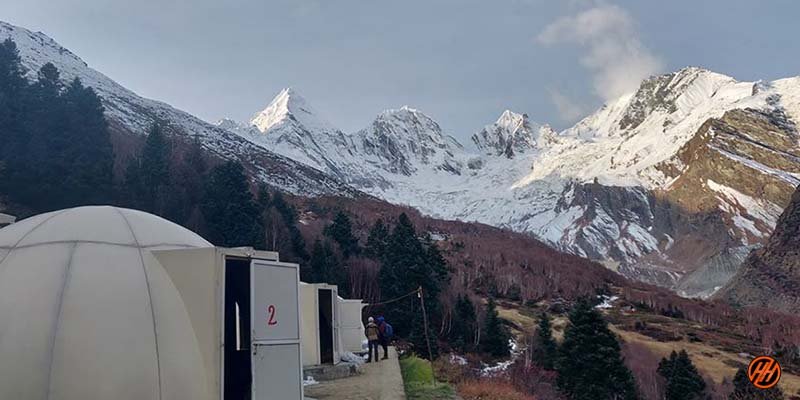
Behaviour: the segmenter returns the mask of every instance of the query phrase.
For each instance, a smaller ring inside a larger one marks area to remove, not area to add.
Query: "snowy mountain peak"
[[[479,132],[472,136],[472,140],[480,151],[488,155],[502,155],[508,158],[513,158],[515,154],[522,153],[537,147],[537,141],[544,131],[552,131],[549,126],[542,126],[530,122],[527,114],[520,114],[506,109],[495,123],[486,126]],[[554,132],[549,134],[549,136],[554,137]]]
[[[682,105],[692,106],[685,101],[680,101],[682,97],[694,97],[696,99],[706,99],[714,96],[716,90],[724,85],[736,82],[734,78],[697,67],[687,67],[675,72],[651,77],[643,81],[631,100],[619,123],[620,129],[635,129],[647,119],[654,112],[661,112],[669,114],[687,110]]]
[[[385,136],[394,140],[412,140],[421,144],[425,143],[434,145],[435,147],[446,148],[451,146],[462,147],[453,138],[445,134],[439,124],[431,117],[419,110],[408,106],[404,106],[399,109],[394,109],[386,110],[380,113],[373,122],[370,127],[362,131],[374,135],[378,135]]]
[[[399,109],[387,110],[380,113],[374,121],[366,128],[355,134],[364,153],[378,158],[381,168],[392,173],[408,175],[418,170],[417,164],[434,166],[434,168],[454,173],[458,173],[462,165],[455,155],[463,151],[462,146],[451,136],[444,134],[439,124],[426,114],[418,110],[404,105]]]
[[[289,123],[296,123],[308,130],[315,131],[323,131],[332,132],[337,130],[333,126],[321,117],[310,105],[305,98],[294,89],[290,87],[282,90],[278,94],[265,109],[258,113],[251,119],[250,124],[263,133],[266,133],[279,125]]]

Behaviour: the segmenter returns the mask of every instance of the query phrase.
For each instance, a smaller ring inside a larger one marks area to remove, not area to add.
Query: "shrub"
[[[519,391],[509,382],[501,379],[484,379],[482,380],[474,380],[465,382],[459,385],[457,389],[458,393],[465,400],[536,400],[533,396],[527,395]]]

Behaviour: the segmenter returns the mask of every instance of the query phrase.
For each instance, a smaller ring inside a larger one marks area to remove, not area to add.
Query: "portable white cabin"
[[[344,299],[339,296],[337,300],[338,306],[338,315],[340,343],[340,347],[343,351],[356,353],[366,351],[362,344],[365,338],[363,321],[362,317],[363,309],[366,306],[361,299]]]
[[[308,366],[326,364],[336,364],[340,362],[340,341],[337,327],[338,321],[338,286],[326,284],[310,284],[301,282],[300,286],[302,323],[303,365]]]
[[[203,361],[214,391],[220,400],[251,398],[257,400],[298,400],[303,398],[299,308],[299,268],[297,264],[279,262],[277,253],[257,251],[249,248],[201,248],[193,249],[153,251],[154,256],[164,267],[182,298],[197,337]]]

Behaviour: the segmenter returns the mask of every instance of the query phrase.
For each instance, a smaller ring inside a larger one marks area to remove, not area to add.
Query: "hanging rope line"
[[[406,298],[413,295],[417,294],[421,291],[421,287],[413,291],[401,296],[388,300],[382,302],[374,303],[373,303],[366,304],[371,307],[374,306],[389,304]]]

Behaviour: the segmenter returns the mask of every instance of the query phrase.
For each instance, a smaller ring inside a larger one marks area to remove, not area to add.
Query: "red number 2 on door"
[[[277,325],[278,322],[275,318],[276,311],[276,307],[273,305],[269,305],[267,309],[268,313],[268,319],[267,324],[268,326],[272,326]]]

